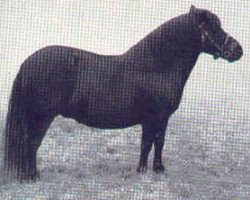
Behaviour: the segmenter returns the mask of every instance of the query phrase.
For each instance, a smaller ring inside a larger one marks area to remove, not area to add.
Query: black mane
[[[192,56],[192,65],[197,58],[197,56],[200,52],[201,48],[200,31],[199,33],[198,25],[193,14],[188,13],[183,15],[176,17],[166,22],[161,25],[140,41],[135,45],[130,48],[125,54],[130,59],[134,59],[141,64],[142,61],[144,61],[144,68],[154,68],[154,70],[166,70],[175,67],[173,64],[175,60],[181,57]],[[153,60],[153,65],[149,66],[149,65]],[[152,59],[152,61],[148,62],[149,59]]]

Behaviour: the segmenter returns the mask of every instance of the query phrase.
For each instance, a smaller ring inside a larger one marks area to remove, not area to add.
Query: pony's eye
[[[220,30],[221,28],[220,22],[218,21],[215,22],[210,20],[208,23],[208,26],[212,32],[216,32]]]

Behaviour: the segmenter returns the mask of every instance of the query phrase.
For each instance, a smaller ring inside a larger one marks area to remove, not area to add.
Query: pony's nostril
[[[229,51],[225,51],[227,52],[224,52],[224,56],[227,58],[231,56],[231,53]]]
[[[236,51],[237,51],[237,54],[242,56],[243,54],[243,50],[241,46],[239,46]]]

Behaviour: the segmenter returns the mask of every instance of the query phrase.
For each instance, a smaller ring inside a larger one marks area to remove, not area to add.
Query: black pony
[[[238,60],[244,54],[241,45],[221,28],[221,24],[219,18],[208,10],[200,9],[191,6],[190,11],[163,24],[123,54],[110,56],[100,55],[74,48],[62,46],[50,46],[39,50],[25,60],[15,79],[9,104],[5,134],[5,147],[4,168],[8,177],[20,180],[36,180],[38,176],[36,165],[36,157],[37,151],[46,132],[54,118],[58,115],[74,119],[81,123],[94,127],[104,129],[115,129],[128,127],[138,124],[142,125],[141,155],[137,170],[139,172],[145,172],[147,168],[147,161],[148,155],[153,145],[155,150],[154,154],[153,171],[158,172],[163,172],[162,153],[166,128],[169,118],[178,107],[180,102],[185,84],[198,58],[199,54],[203,52],[213,55],[215,59],[220,57],[231,62]]]

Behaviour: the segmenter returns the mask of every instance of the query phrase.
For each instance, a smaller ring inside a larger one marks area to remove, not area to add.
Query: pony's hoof
[[[154,172],[159,173],[163,173],[165,170],[165,166],[164,168],[163,164],[159,163],[161,164],[157,163],[159,164],[154,163],[153,166],[153,168]]]
[[[138,164],[137,170],[135,170],[139,173],[146,173],[147,169],[147,166],[142,164]]]
[[[31,182],[29,183],[34,183],[40,180],[40,174],[37,170],[36,172],[28,174],[26,173],[19,176],[18,175],[18,180],[22,183],[27,183]]]

